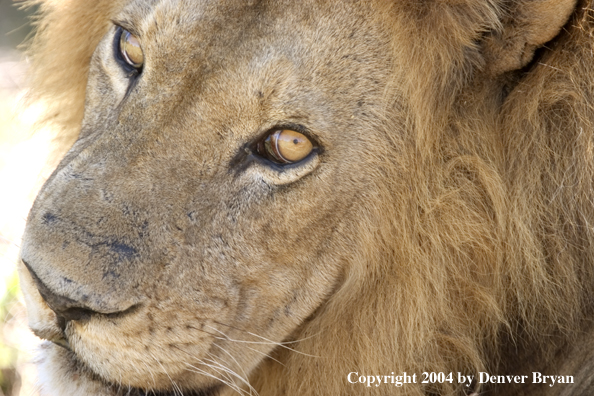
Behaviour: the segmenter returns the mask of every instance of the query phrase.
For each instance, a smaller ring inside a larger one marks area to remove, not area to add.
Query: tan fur
[[[593,11],[590,1],[556,0],[460,0],[335,2],[229,1],[123,1],[45,0],[38,35],[31,48],[36,94],[50,101],[48,117],[64,131],[65,141],[79,138],[41,192],[31,212],[23,244],[23,259],[46,287],[99,313],[67,323],[64,334],[74,353],[49,344],[43,354],[43,395],[124,395],[129,386],[169,393],[232,394],[234,387],[262,395],[465,395],[473,392],[506,395],[592,394],[588,371],[577,367],[593,367],[589,349],[594,253],[594,134]],[[370,375],[429,372],[523,374],[539,370],[548,375],[576,375],[576,386],[517,386],[440,384],[368,387],[347,382],[349,372]],[[324,149],[310,161],[280,173],[261,163],[245,163],[245,149],[268,129],[289,123],[303,125]],[[113,21],[131,21],[141,38],[147,64],[133,87],[113,56]],[[33,278],[21,267],[33,330],[48,340],[61,336],[56,317],[35,290]]]

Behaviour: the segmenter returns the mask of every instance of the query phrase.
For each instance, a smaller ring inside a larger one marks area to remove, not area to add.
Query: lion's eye
[[[142,50],[139,39],[134,35],[128,31],[124,29],[122,29],[119,42],[119,47],[120,53],[125,62],[136,69],[141,69],[143,65],[144,59],[143,51]]]
[[[313,148],[312,142],[304,135],[292,130],[284,129],[282,130],[275,130],[264,139],[257,147],[258,154],[274,162],[281,164],[288,164],[297,162],[302,160],[312,152]]]

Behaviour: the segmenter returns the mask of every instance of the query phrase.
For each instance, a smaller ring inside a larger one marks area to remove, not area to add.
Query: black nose
[[[97,314],[98,312],[91,310],[83,303],[61,295],[57,294],[46,285],[42,281],[32,269],[28,263],[23,260],[23,263],[29,271],[42,297],[48,305],[57,315],[59,324],[63,329],[67,321],[74,320],[79,321],[87,319],[93,314]]]

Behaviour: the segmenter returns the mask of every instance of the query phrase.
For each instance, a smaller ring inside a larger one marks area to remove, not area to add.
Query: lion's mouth
[[[70,344],[68,340],[65,336],[61,336],[59,337],[53,338],[48,341],[50,341],[56,345],[61,347],[71,352],[72,352],[72,350]]]
[[[64,347],[68,351],[67,354],[70,364],[78,368],[79,374],[88,375],[94,380],[103,383],[108,393],[114,396],[179,396],[180,394],[186,396],[219,396],[225,387],[225,384],[221,383],[213,385],[200,389],[180,389],[166,390],[146,389],[135,387],[130,387],[124,384],[116,384],[102,378],[91,369],[85,362],[78,358],[75,352],[68,348]]]

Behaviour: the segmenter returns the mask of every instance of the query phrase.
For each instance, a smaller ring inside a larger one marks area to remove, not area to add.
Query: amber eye
[[[127,30],[122,29],[119,42],[119,49],[124,61],[134,68],[138,69],[142,68],[144,60],[143,52],[138,38]]]
[[[276,130],[258,145],[258,154],[259,154],[275,162],[282,164],[288,164],[297,162],[302,160],[312,152],[313,148],[312,142],[304,135],[292,130],[284,129],[282,130]]]

